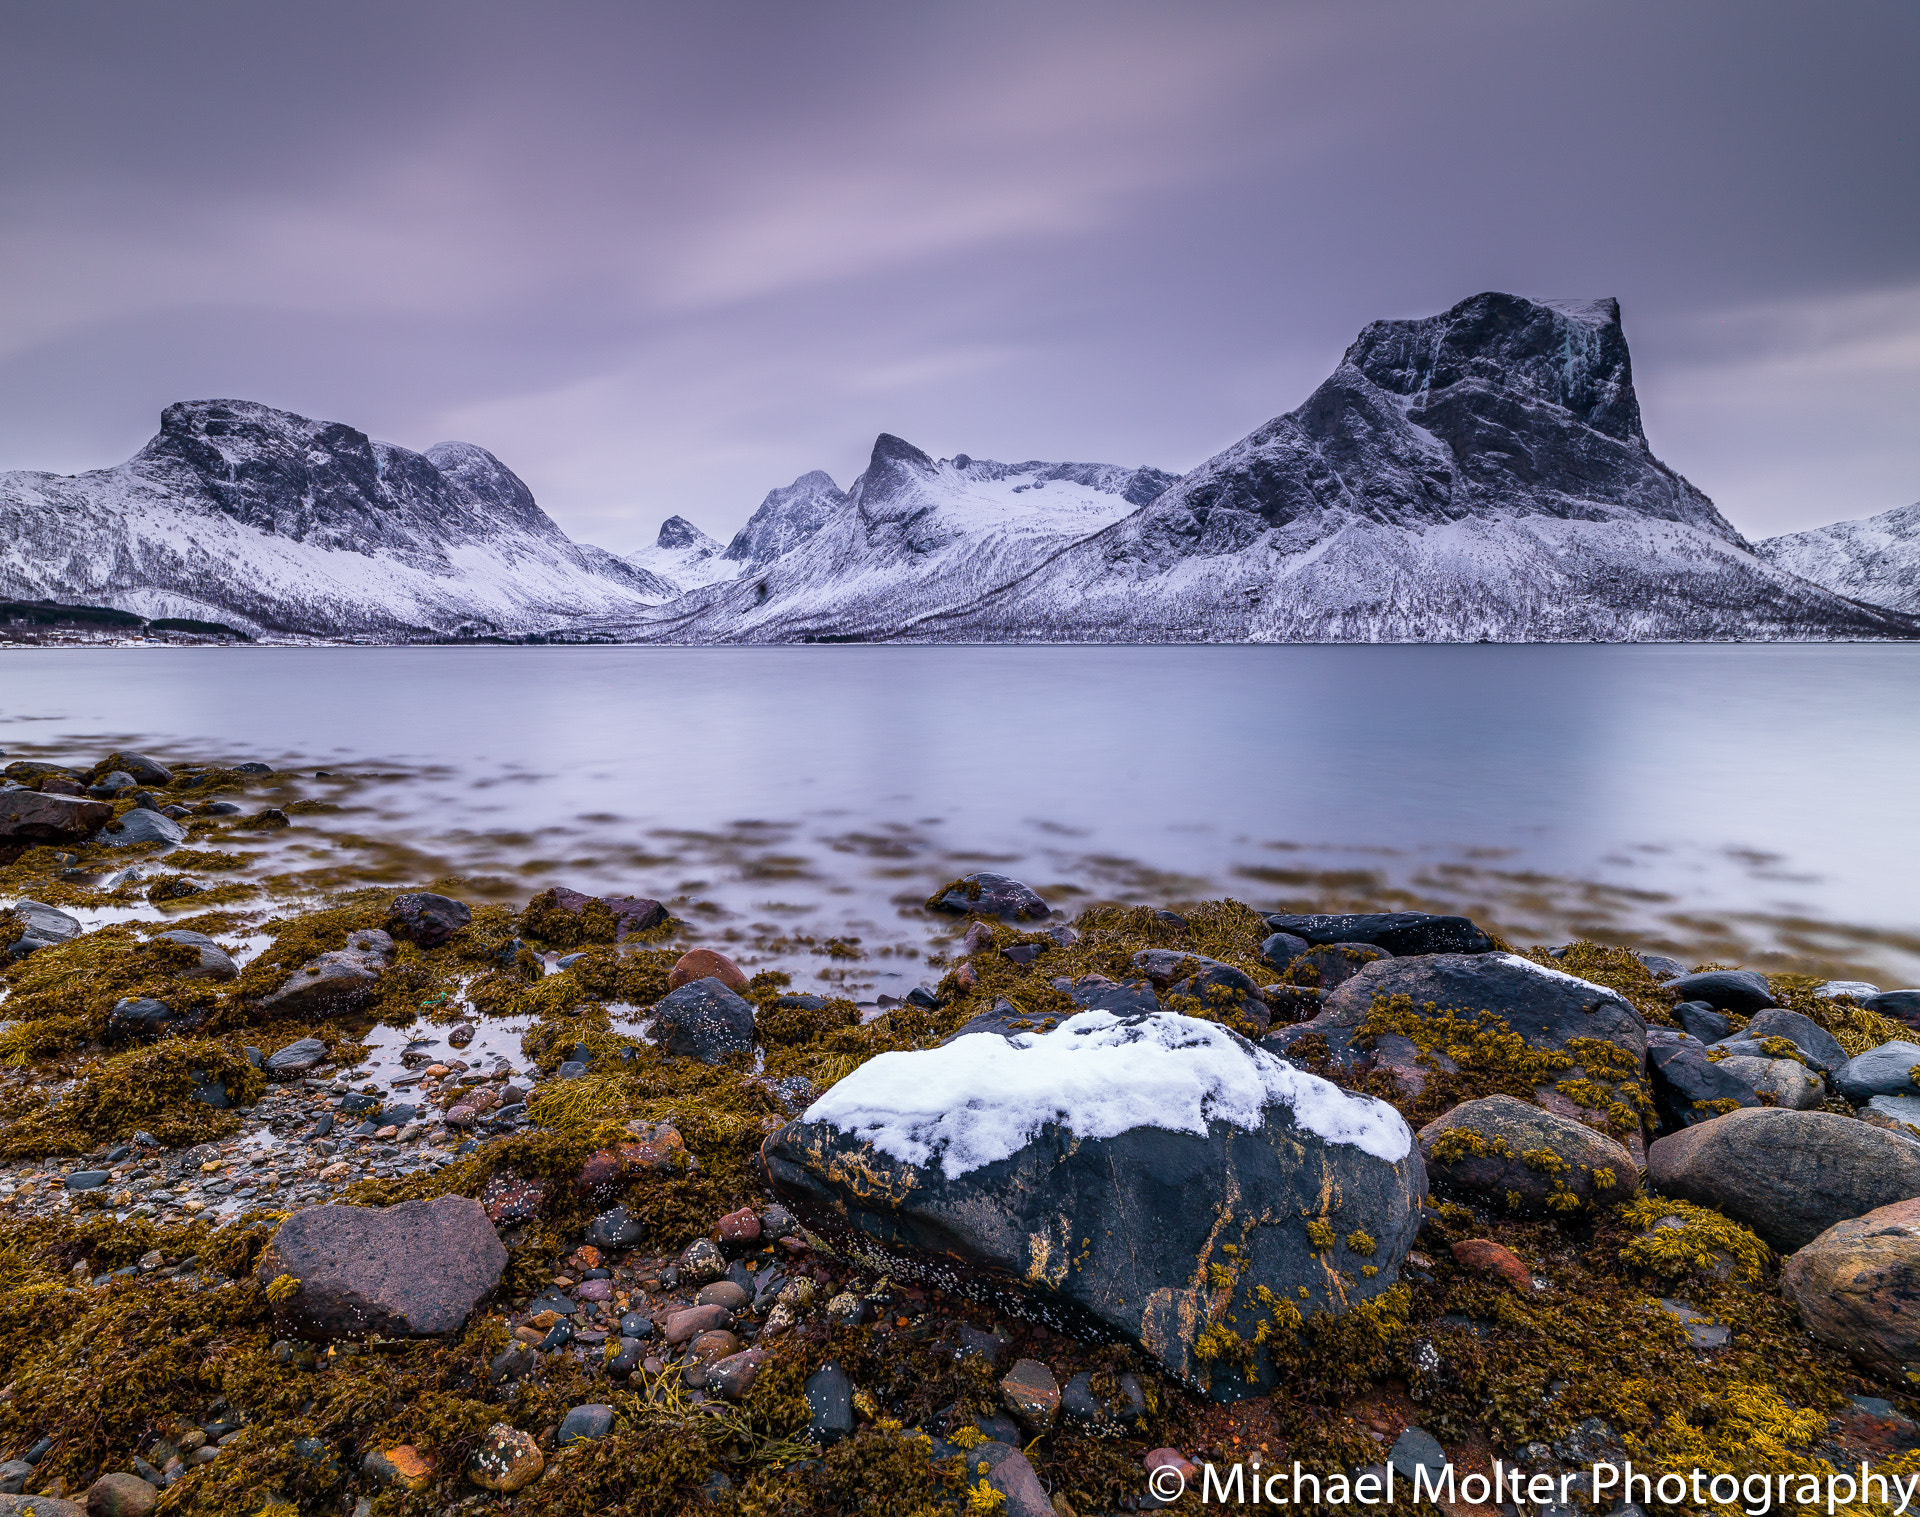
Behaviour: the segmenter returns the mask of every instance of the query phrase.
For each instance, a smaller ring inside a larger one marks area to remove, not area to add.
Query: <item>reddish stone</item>
[[[574,1270],[583,1271],[599,1268],[602,1263],[602,1257],[599,1249],[592,1245],[582,1245],[567,1257],[566,1264]]]
[[[1530,1293],[1532,1288],[1531,1273],[1525,1264],[1507,1248],[1490,1240],[1472,1239],[1454,1243],[1451,1252],[1455,1262],[1464,1268],[1475,1272],[1497,1276],[1517,1292],[1524,1295]]]
[[[668,977],[668,991],[705,978],[716,979],[737,994],[744,995],[748,988],[748,978],[736,963],[724,955],[710,949],[694,949],[683,955],[675,964]]]
[[[590,1302],[601,1303],[610,1299],[612,1289],[611,1280],[598,1278],[581,1282],[575,1292],[579,1299]]]
[[[106,802],[78,799],[25,790],[0,792],[0,839],[10,843],[53,843],[81,841],[112,818],[114,808]]]
[[[761,1233],[761,1220],[752,1207],[744,1207],[722,1217],[717,1224],[716,1235],[722,1244],[748,1245],[757,1242]]]
[[[1161,1447],[1153,1450],[1143,1457],[1143,1466],[1149,1474],[1162,1467],[1171,1467],[1177,1470],[1190,1482],[1200,1473],[1198,1467],[1184,1456],[1179,1449],[1171,1447]]]
[[[703,1332],[727,1328],[731,1322],[731,1313],[717,1304],[687,1308],[667,1315],[662,1325],[664,1341],[671,1346],[687,1342]]]
[[[766,1351],[755,1348],[720,1359],[708,1366],[705,1371],[706,1388],[734,1401],[740,1401],[751,1388],[767,1355]]]
[[[546,1182],[538,1179],[524,1179],[511,1171],[501,1170],[490,1177],[483,1188],[480,1200],[490,1220],[497,1226],[529,1221],[539,1214],[546,1200]]]

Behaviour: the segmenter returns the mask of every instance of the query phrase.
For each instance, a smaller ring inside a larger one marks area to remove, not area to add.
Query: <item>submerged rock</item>
[[[1920,1143],[1853,1118],[1828,1113],[1757,1108],[1738,1110],[1658,1140],[1648,1150],[1648,1179],[1657,1192],[1722,1211],[1783,1253],[1797,1249],[1834,1224],[1920,1194]]]
[[[1406,1124],[1392,1108],[1299,1071],[1217,1024],[1164,1012],[1125,1018],[1082,1012],[1051,1032],[968,1039],[923,1052],[880,1054],[764,1142],[761,1155],[772,1185],[807,1226],[868,1256],[881,1255],[892,1277],[928,1280],[1072,1332],[1132,1340],[1174,1373],[1225,1401],[1274,1382],[1276,1369],[1253,1342],[1256,1323],[1276,1312],[1288,1328],[1296,1312],[1343,1311],[1389,1287],[1419,1225],[1425,1173]]]
[[[926,900],[927,910],[1024,920],[1041,920],[1051,915],[1053,909],[1030,887],[1007,876],[991,872],[975,872],[951,883]]]
[[[277,1319],[294,1336],[315,1340],[385,1336],[445,1336],[462,1327],[475,1307],[497,1287],[508,1254],[479,1202],[464,1197],[447,1196],[386,1207],[323,1206],[299,1211],[286,1219],[262,1254],[254,1274],[268,1287],[284,1276],[296,1282],[291,1294],[275,1302]]]
[[[1270,915],[1266,920],[1269,932],[1293,934],[1311,944],[1362,943],[1379,947],[1396,956],[1443,954],[1482,954],[1496,952],[1499,946],[1492,937],[1465,917],[1412,912],[1321,915]]]

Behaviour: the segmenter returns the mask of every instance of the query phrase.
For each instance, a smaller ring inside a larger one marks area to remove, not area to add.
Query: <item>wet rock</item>
[[[1879,993],[1862,1003],[1865,1009],[1905,1023],[1910,1026],[1920,1028],[1920,989],[1900,989]]]
[[[394,938],[411,941],[424,948],[438,947],[471,921],[471,911],[465,904],[442,895],[427,893],[410,893],[396,897],[390,905],[388,913],[388,930]]]
[[[671,1346],[689,1342],[701,1333],[729,1328],[732,1320],[731,1312],[724,1307],[716,1305],[687,1307],[667,1314],[661,1324],[663,1340]]]
[[[1719,1061],[1716,1066],[1722,1073],[1733,1077],[1752,1091],[1760,1104],[1796,1110],[1819,1108],[1825,1097],[1825,1083],[1821,1076],[1797,1060],[1736,1053]],[[1720,1048],[1741,1046],[1722,1044]]]
[[[716,1226],[716,1236],[723,1253],[738,1253],[747,1251],[758,1243],[761,1235],[761,1219],[751,1207],[744,1207],[720,1218]]]
[[[464,1048],[472,1042],[476,1034],[476,1029],[472,1023],[460,1023],[450,1029],[447,1036],[449,1045],[456,1049]]]
[[[1860,1121],[1828,1113],[1753,1108],[1733,1112],[1656,1141],[1648,1151],[1649,1181],[1659,1193],[1718,1209],[1784,1253],[1799,1248],[1836,1223],[1920,1194],[1920,1144]]]
[[[767,1356],[766,1351],[755,1348],[732,1354],[708,1365],[705,1371],[706,1388],[732,1401],[740,1401],[750,1391]]]
[[[1269,931],[1288,933],[1314,944],[1337,943],[1361,943],[1374,945],[1397,957],[1442,954],[1483,954],[1499,951],[1494,940],[1465,917],[1412,912],[1323,915],[1270,915],[1266,920]]]
[[[1632,1154],[1621,1144],[1582,1123],[1507,1096],[1497,1095],[1464,1102],[1420,1130],[1419,1143],[1434,1187],[1474,1202],[1522,1215],[1542,1216],[1622,1203],[1638,1192],[1638,1172]]]
[[[180,979],[225,982],[238,978],[240,971],[234,960],[207,935],[183,929],[159,933],[153,941],[157,943],[168,943],[191,948],[197,951],[199,963],[179,972]]]
[[[1733,1030],[1731,1020],[1704,1001],[1681,1002],[1674,1009],[1674,1016],[1684,1030],[1704,1043],[1711,1044],[1729,1036]]]
[[[1813,1335],[1849,1354],[1857,1363],[1905,1389],[1920,1373],[1920,1320],[1912,1306],[1920,1296],[1920,1198],[1909,1198],[1836,1223],[1800,1248],[1787,1260],[1781,1276],[1781,1292],[1792,1300]]]
[[[1849,999],[1861,1005],[1881,993],[1877,984],[1860,981],[1830,980],[1816,987],[1812,993],[1815,998],[1825,1000]]]
[[[1920,1082],[1914,1081],[1913,1072],[1920,1063],[1920,1045],[1905,1040],[1880,1045],[1838,1066],[1834,1076],[1835,1088],[1854,1105],[1863,1105],[1877,1096],[1920,1097]]]
[[[1686,965],[1670,956],[1639,950],[1632,950],[1633,956],[1659,981],[1665,982],[1682,977],[1687,973]]]
[[[726,956],[713,950],[696,948],[682,955],[669,972],[668,987],[670,991],[703,979],[714,979],[738,995],[745,996],[749,986],[748,978],[736,963]]]
[[[135,1474],[123,1473],[110,1473],[100,1477],[88,1489],[85,1496],[85,1506],[89,1517],[148,1517],[158,1502],[160,1491],[155,1485]]]
[[[346,948],[321,954],[305,964],[259,1004],[264,1013],[314,1020],[362,1009],[371,1002],[379,979],[392,957],[393,943],[383,930],[362,930],[349,935]]]
[[[1118,1395],[1111,1400],[1103,1400],[1094,1389],[1092,1375],[1083,1370],[1072,1377],[1061,1391],[1060,1410],[1062,1420],[1069,1425],[1100,1436],[1113,1436],[1139,1424],[1146,1414],[1144,1393],[1137,1377],[1130,1373],[1122,1373],[1117,1380]]]
[[[1418,1094],[1432,1071],[1452,1072],[1455,1066],[1443,1049],[1465,1037],[1517,1035],[1529,1048],[1565,1060],[1534,1088],[1533,1100],[1543,1108],[1605,1126],[1609,1115],[1602,1106],[1588,1107],[1560,1089],[1564,1084],[1584,1094],[1583,1080],[1604,1091],[1611,1084],[1638,1084],[1647,1049],[1645,1025],[1629,1003],[1615,991],[1509,954],[1495,952],[1394,958],[1370,964],[1326,996],[1322,1012],[1310,1021],[1283,1030],[1270,1041],[1286,1045],[1309,1033],[1324,1036],[1334,1067],[1357,1070],[1370,1063],[1389,1072],[1405,1093]],[[1415,1019],[1410,1029],[1360,1034],[1378,999],[1407,998],[1399,1015]],[[1428,1037],[1436,1046],[1423,1056],[1415,1036],[1424,1024],[1440,1029]],[[1595,1052],[1601,1044],[1612,1044],[1612,1054]]]
[[[1742,1040],[1754,1042],[1783,1036],[1805,1055],[1807,1062],[1823,1074],[1831,1073],[1847,1061],[1847,1055],[1838,1040],[1806,1015],[1783,1009],[1770,1009],[1754,1014],[1739,1035]]]
[[[1449,1459],[1442,1445],[1427,1431],[1416,1426],[1410,1426],[1402,1430],[1389,1451],[1387,1461],[1401,1478],[1410,1482],[1416,1478],[1417,1472],[1424,1470],[1431,1481],[1442,1477]]]
[[[180,823],[154,810],[134,809],[103,825],[93,841],[108,847],[116,848],[148,843],[174,845],[185,841],[186,832]]]
[[[95,830],[113,819],[113,807],[104,801],[82,800],[76,796],[49,795],[37,790],[0,790],[0,844],[20,843],[35,844],[84,842]]]
[[[659,1001],[653,1009],[652,1039],[663,1052],[716,1065],[731,1053],[752,1051],[755,1014],[752,1005],[716,979],[706,978],[678,987]]]
[[[748,1292],[738,1283],[730,1279],[713,1282],[702,1287],[696,1295],[696,1305],[719,1305],[731,1313],[743,1311],[748,1303]]]
[[[1103,1110],[1156,1113],[1161,1126],[1135,1126],[1104,1136],[1079,1136],[1054,1120],[1006,1113],[1012,1153],[949,1169],[941,1152],[911,1163],[880,1146],[861,1111],[867,1080],[857,1073],[823,1096],[819,1121],[795,1120],[768,1137],[761,1154],[774,1190],[813,1232],[884,1261],[889,1276],[957,1289],[1002,1309],[1072,1331],[1133,1340],[1174,1373],[1226,1400],[1248,1391],[1238,1369],[1194,1353],[1200,1332],[1220,1313],[1256,1320],[1260,1288],[1300,1304],[1301,1311],[1338,1310],[1390,1287],[1419,1223],[1425,1172],[1398,1113],[1282,1066],[1218,1025],[1162,1013],[1111,1029],[1097,1046],[1064,1031],[1013,1043],[1013,1058],[1036,1061],[1033,1075],[1005,1074],[1024,1088],[1045,1089],[1074,1076],[1048,1066],[1080,1047],[1152,1049],[1137,1065],[1116,1062],[1103,1077]],[[969,1079],[970,1052],[950,1044],[874,1067],[876,1099],[913,1101],[915,1090],[1001,1125],[988,1100],[954,1084]],[[1187,1065],[1224,1080],[1279,1081],[1231,1121],[1195,1103],[1204,1131],[1173,1131],[1160,1081]],[[1228,1241],[1235,1242],[1232,1293],[1197,1287]],[[1350,1121],[1357,1141],[1331,1141],[1321,1131]],[[1273,1370],[1261,1359],[1253,1384],[1271,1384]],[[1234,1224],[1221,1231],[1222,1207]]]
[[[1698,1042],[1656,1041],[1657,1033],[1650,1029],[1647,1067],[1649,1084],[1661,1133],[1671,1133],[1711,1120],[1729,1110],[1762,1105],[1750,1084],[1706,1057],[1706,1047]]]
[[[41,949],[69,941],[82,933],[81,923],[71,915],[27,898],[20,898],[5,910],[12,912],[19,929],[6,946],[8,958],[19,959]],[[0,918],[0,935],[8,934],[8,923]]]
[[[141,785],[165,786],[173,782],[173,773],[168,767],[146,755],[128,750],[118,750],[107,757],[96,769],[123,772],[134,782]]]
[[[62,1498],[5,1494],[0,1494],[0,1517],[88,1517],[87,1509],[79,1503]]]
[[[533,935],[554,941],[578,941],[578,926],[567,933],[557,934],[542,922],[542,918],[557,912],[583,921],[594,913],[588,909],[596,905],[605,909],[612,919],[613,939],[616,943],[635,933],[644,933],[669,921],[667,908],[658,900],[622,895],[595,897],[563,887],[555,887],[534,898],[527,910],[528,929]]]
[[[490,1377],[493,1383],[497,1384],[510,1380],[518,1380],[534,1369],[538,1362],[537,1355],[530,1345],[523,1342],[516,1342],[494,1357],[489,1366]]]
[[[576,1441],[595,1440],[608,1436],[612,1431],[614,1423],[614,1410],[609,1404],[585,1404],[570,1409],[561,1420],[554,1438],[555,1448],[563,1448]]]
[[[1871,1124],[1920,1138],[1920,1096],[1882,1096],[1871,1097],[1858,1113],[1861,1119]]]
[[[1350,979],[1369,963],[1390,957],[1384,950],[1370,944],[1332,943],[1313,946],[1285,967],[1294,983],[1329,991]]]
[[[1294,959],[1308,952],[1311,946],[1306,939],[1290,933],[1276,932],[1267,937],[1261,944],[1260,953],[1263,961],[1275,969],[1284,970]]]
[[[961,1356],[974,1355],[983,1358],[996,1369],[1004,1364],[1011,1347],[1010,1340],[1001,1330],[987,1331],[962,1322],[957,1329],[954,1337]]]
[[[308,1037],[296,1040],[284,1046],[266,1058],[264,1068],[270,1079],[288,1080],[304,1075],[326,1061],[329,1055],[326,1044],[321,1039]]]
[[[1030,886],[994,872],[976,872],[953,882],[926,900],[928,910],[1023,920],[1041,920],[1051,915],[1051,908]]]
[[[1717,1350],[1726,1346],[1732,1334],[1729,1328],[1684,1300],[1663,1297],[1659,1303],[1661,1308],[1683,1327],[1691,1347],[1703,1350]]]
[[[118,1039],[159,1035],[174,1029],[183,1021],[167,1003],[150,997],[120,999],[109,1011],[105,1030],[109,1039]]]
[[[299,1283],[293,1295],[276,1304],[276,1320],[294,1336],[314,1340],[384,1336],[439,1336],[457,1332],[480,1301],[496,1289],[508,1255],[479,1202],[446,1195],[435,1200],[406,1202],[386,1208],[329,1206],[296,1211],[282,1225],[261,1256],[255,1275],[263,1285],[287,1275]]]
[[[470,1458],[466,1470],[468,1478],[482,1489],[505,1493],[521,1490],[539,1477],[544,1469],[544,1457],[531,1435],[502,1423],[496,1423],[488,1429]]]
[[[1050,1430],[1059,1413],[1061,1393],[1057,1380],[1046,1365],[1034,1359],[1020,1359],[1000,1382],[1001,1403],[1030,1435]]]
[[[803,1388],[811,1413],[806,1435],[815,1443],[830,1445],[850,1436],[854,1430],[853,1385],[838,1363],[829,1361],[807,1378]]]
[[[435,1459],[411,1445],[404,1444],[383,1450],[378,1448],[369,1450],[362,1461],[362,1474],[377,1485],[392,1486],[412,1493],[430,1488],[436,1465]]]
[[[620,1336],[615,1345],[615,1350],[606,1360],[606,1370],[609,1375],[618,1378],[628,1377],[641,1366],[646,1351],[644,1341],[632,1336]]]
[[[1718,1009],[1748,1015],[1775,1007],[1777,1003],[1764,976],[1754,971],[1736,970],[1720,970],[1687,975],[1668,981],[1664,987],[1682,1001],[1703,1001]]]
[[[585,1241],[603,1251],[617,1251],[631,1248],[645,1238],[645,1227],[639,1220],[630,1216],[624,1206],[616,1206],[597,1216],[586,1230]]]
[[[1468,1239],[1451,1245],[1451,1256],[1464,1269],[1498,1278],[1520,1295],[1531,1293],[1531,1273],[1523,1262],[1510,1250],[1494,1241],[1483,1239]]]
[[[970,1487],[983,1482],[1003,1498],[995,1517],[1056,1517],[1057,1512],[1027,1457],[1017,1447],[995,1440],[990,1440],[965,1453],[966,1478]]]

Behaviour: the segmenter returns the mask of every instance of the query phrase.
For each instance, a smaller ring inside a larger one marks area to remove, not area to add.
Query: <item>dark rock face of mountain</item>
[[[676,515],[666,519],[662,524],[657,535],[655,547],[672,550],[712,548],[718,546],[716,542],[684,517]]]
[[[1653,456],[1643,434],[1617,302],[1550,306],[1504,294],[1483,294],[1429,320],[1373,323],[1354,342],[1336,372],[1297,410],[1276,419],[1173,485],[1147,506],[965,607],[939,611],[904,624],[895,635],[932,640],[1163,641],[1637,640],[1915,635],[1913,622],[1835,595],[1759,560],[1703,494]]]
[[[535,630],[594,615],[632,614],[662,599],[667,589],[621,565],[617,571],[574,543],[541,511],[524,483],[491,454],[468,443],[442,443],[422,454],[371,439],[356,429],[238,400],[208,400],[167,406],[157,436],[126,464],[69,477],[30,472],[0,475],[0,593],[109,605],[148,616],[206,617],[246,628],[327,636]]]
[[[1756,552],[1776,566],[1852,599],[1920,617],[1920,502],[1866,518],[1768,539],[1756,545]]]
[[[771,491],[725,549],[724,557],[752,569],[771,562],[812,537],[849,498],[826,472],[817,470],[799,476],[791,485]]]

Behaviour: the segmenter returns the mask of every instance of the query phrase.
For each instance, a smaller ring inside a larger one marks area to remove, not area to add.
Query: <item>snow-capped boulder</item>
[[[1219,1025],[1166,1012],[1122,1016],[1088,1010],[1045,1032],[970,1034],[931,1050],[882,1054],[857,1069],[764,1143],[761,1156],[773,1188],[808,1226],[903,1278],[926,1280],[1076,1333],[1132,1340],[1174,1373],[1225,1401],[1274,1382],[1276,1369],[1254,1340],[1263,1320],[1285,1342],[1296,1313],[1341,1312],[1389,1288],[1418,1228],[1426,1175],[1409,1127],[1393,1108],[1303,1072]]]

